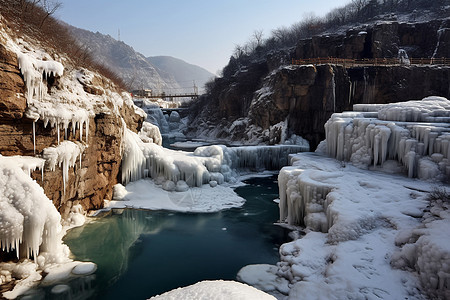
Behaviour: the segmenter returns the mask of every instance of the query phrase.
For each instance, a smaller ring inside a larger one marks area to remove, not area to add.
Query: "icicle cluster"
[[[65,134],[65,139],[67,139],[67,132],[71,126],[74,136],[77,129],[80,131],[79,137],[81,142],[83,138],[83,127],[86,126],[85,139],[88,140],[89,119],[93,113],[88,110],[72,104],[68,100],[46,99],[47,89],[46,80],[48,76],[63,76],[64,67],[61,63],[54,61],[46,61],[37,59],[29,54],[18,52],[17,54],[20,68],[23,75],[26,86],[26,96],[28,107],[26,116],[34,121],[33,126],[33,141],[35,150],[35,122],[40,119],[44,121],[45,128],[49,123],[52,128],[57,128],[58,144],[60,141],[60,130],[64,128]]]
[[[81,157],[84,150],[84,146],[78,142],[76,143],[69,141],[63,141],[58,146],[45,148],[43,151],[43,157],[46,161],[48,168],[52,171],[54,171],[56,166],[57,165],[62,168],[63,174],[63,192],[65,195],[65,189],[69,176],[68,172],[70,167],[74,167],[76,163],[77,159],[79,159],[80,167],[81,169]]]
[[[431,97],[418,101],[413,101],[383,105],[358,104],[353,107],[356,112],[346,112],[333,115],[325,125],[327,150],[328,155],[339,160],[349,161],[358,166],[382,165],[388,160],[396,160],[406,169],[409,177],[418,177],[422,179],[433,179],[444,180],[450,178],[450,101],[444,98],[436,97]]]
[[[20,68],[25,80],[27,91],[26,97],[28,104],[32,104],[35,101],[41,101],[45,93],[47,93],[47,87],[44,83],[43,80],[49,76],[62,76],[64,69],[63,65],[61,63],[54,61],[48,61],[38,60],[26,54],[22,53],[18,53],[17,56],[18,56],[19,68]]]
[[[42,167],[42,160],[33,158],[28,158],[8,157],[0,156],[0,237],[1,247],[3,251],[7,251],[16,250],[17,257],[22,256],[37,258],[40,251],[56,252],[57,248],[61,241],[58,235],[61,229],[60,222],[60,216],[53,204],[46,196],[42,188],[25,173],[36,167]],[[19,251],[19,247],[23,248],[24,252]]]

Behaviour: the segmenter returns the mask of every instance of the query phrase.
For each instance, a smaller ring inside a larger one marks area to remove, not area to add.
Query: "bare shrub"
[[[441,201],[444,203],[450,203],[450,194],[446,189],[445,187],[434,187],[428,196],[428,200],[433,201],[431,202]]]
[[[21,36],[27,36],[32,39],[37,41],[50,52],[52,48],[57,53],[64,53],[72,62],[74,66],[86,68],[96,71],[103,76],[109,79],[121,89],[125,89],[126,86],[120,77],[106,67],[100,64],[94,60],[88,48],[77,43],[65,25],[64,25],[57,19],[52,16],[62,4],[56,0],[0,0],[1,15],[7,20],[10,27]]]

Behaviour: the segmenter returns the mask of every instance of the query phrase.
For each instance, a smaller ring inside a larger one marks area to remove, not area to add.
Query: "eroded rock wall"
[[[325,137],[324,124],[334,112],[341,112],[347,110],[352,110],[353,104],[365,103],[382,104],[412,100],[419,100],[427,96],[436,95],[450,97],[450,68],[436,67],[420,67],[414,66],[406,67],[367,67],[347,68],[337,65],[324,65],[313,66],[293,66],[280,69],[267,80],[266,88],[272,92],[261,98],[255,98],[249,111],[250,122],[264,129],[287,119],[289,131],[305,138],[309,141],[313,150]]]
[[[104,199],[112,199],[112,186],[117,183],[121,159],[121,148],[123,129],[122,117],[128,128],[137,131],[143,122],[143,117],[136,113],[132,106],[123,104],[119,109],[119,113],[98,113],[89,121],[89,137],[87,141],[84,140],[86,146],[81,158],[81,167],[78,161],[73,168],[69,168],[69,177],[64,192],[62,170],[58,165],[54,171],[45,168],[43,179],[40,171],[33,172],[32,176],[44,189],[46,194],[53,202],[64,217],[69,211],[75,201],[80,202],[85,209],[94,209],[102,207]],[[25,117],[27,106],[25,95],[26,87],[18,65],[16,54],[8,50],[0,43],[0,154],[6,156],[17,155],[28,156],[41,155],[44,148],[58,144],[57,129],[50,126],[45,127],[43,120],[38,120],[35,124],[35,152],[33,142],[33,121]],[[105,86],[101,81],[95,83],[99,88],[85,86],[84,90],[91,94],[99,94]],[[67,140],[79,141],[79,129],[74,134],[69,128]],[[62,140],[64,136],[64,130],[60,129],[60,136]]]

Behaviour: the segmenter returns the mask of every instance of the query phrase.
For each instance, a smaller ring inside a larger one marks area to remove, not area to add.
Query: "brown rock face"
[[[75,167],[70,167],[65,191],[63,182],[62,169],[57,166],[54,172],[46,168],[42,179],[41,171],[32,172],[32,177],[43,187],[46,194],[54,203],[63,216],[67,215],[70,209],[75,201],[80,202],[85,209],[95,209],[103,207],[103,199],[112,199],[112,186],[117,183],[121,160],[121,149],[123,126],[119,115],[111,114],[98,114],[93,118],[91,118],[89,128],[89,138],[81,159],[81,167],[78,159]],[[23,78],[18,67],[16,55],[8,51],[0,44],[0,154],[9,156],[14,155],[34,156],[33,145],[33,121],[23,116],[26,110],[25,87]],[[57,133],[56,128],[44,127],[44,123],[40,120],[35,123],[36,143],[36,155],[42,154],[43,149],[57,144]],[[135,114],[134,108],[124,105],[121,109],[121,115],[130,129],[135,130],[139,129],[143,121],[142,117]],[[69,129],[67,140],[79,141],[79,129],[74,136]],[[94,86],[88,90],[97,95],[101,90]],[[65,132],[61,130],[60,135],[62,140]]]
[[[289,64],[290,59],[299,59],[323,57],[352,58],[396,58],[400,49],[404,49],[411,58],[450,57],[450,24],[448,20],[438,20],[429,22],[412,24],[408,23],[390,22],[363,26],[357,29],[352,29],[343,34],[316,36],[312,38],[299,41],[289,57],[284,50],[268,54],[265,59],[258,57],[253,59],[246,57],[240,59],[232,58],[223,73],[223,78],[217,79],[207,95],[193,108],[188,135],[194,137],[207,135],[212,139],[226,138],[244,143],[257,141],[271,144],[280,142],[279,126],[273,126],[287,120],[289,135],[295,133],[309,140],[312,151],[325,136],[323,126],[333,112],[339,112],[352,109],[353,104],[362,103],[387,103],[421,99],[427,96],[435,95],[449,98],[450,71],[448,67],[415,66],[365,67],[345,68],[339,65],[291,66],[280,68]]]
[[[363,67],[347,69],[341,66],[331,65],[317,65],[286,68],[282,69],[270,78],[268,88],[274,92],[261,99],[254,99],[249,112],[251,123],[266,129],[275,124],[287,119],[290,132],[300,135],[309,141],[313,150],[319,142],[325,138],[324,124],[334,112],[341,112],[347,110],[352,110],[353,104],[366,103],[382,104],[412,100],[419,100],[427,96],[436,95],[450,98],[450,68],[436,67]]]
[[[24,88],[24,83],[17,66],[17,60],[16,55],[6,50],[4,46],[0,44],[0,93],[2,96],[0,103],[0,119],[14,119],[21,118],[26,106],[26,100],[23,96],[22,92]]]

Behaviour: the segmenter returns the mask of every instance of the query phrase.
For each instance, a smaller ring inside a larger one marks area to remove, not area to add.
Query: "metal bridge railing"
[[[396,58],[384,58],[362,59],[349,59],[328,57],[324,58],[320,58],[297,59],[292,59],[292,65],[303,65],[332,64],[337,64],[345,66],[343,67],[366,66],[381,66],[404,65],[450,65],[450,58],[410,58],[407,60],[403,60]]]

